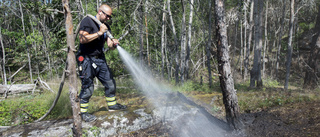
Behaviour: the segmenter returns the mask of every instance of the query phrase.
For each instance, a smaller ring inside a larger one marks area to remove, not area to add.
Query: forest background
[[[122,47],[150,67],[156,76],[177,86],[190,86],[184,90],[211,92],[219,90],[219,81],[216,38],[213,0],[164,0],[160,1],[152,0],[110,0],[106,1],[96,0],[72,0],[69,5],[72,11],[74,30],[83,17],[88,14],[95,15],[98,7],[101,3],[108,3],[113,9],[113,16],[111,24],[113,35],[117,38],[124,36],[120,42]],[[319,46],[317,42],[319,31],[317,23],[320,0],[295,0],[292,7],[292,2],[285,0],[266,0],[262,1],[244,0],[225,0],[225,16],[228,33],[230,62],[236,89],[242,91],[258,90],[257,95],[263,94],[269,87],[282,89],[303,91],[310,88],[313,93],[305,98],[300,97],[295,100],[302,100],[313,101],[319,93]],[[60,78],[64,70],[67,54],[65,22],[63,8],[60,0],[0,0],[0,13],[1,70],[1,85],[34,83],[39,78],[45,81],[54,81]],[[117,80],[127,78],[129,73],[119,57],[118,52],[115,50],[106,52],[106,59]],[[293,101],[296,99],[289,99],[284,95],[277,94],[264,99],[266,104],[279,105]],[[251,112],[250,103],[239,99],[241,111]],[[3,119],[1,125],[13,125]],[[260,8],[254,7],[253,2],[257,2]],[[4,112],[2,118],[9,116]],[[34,116],[29,122],[40,116]],[[76,44],[80,43],[76,39]]]

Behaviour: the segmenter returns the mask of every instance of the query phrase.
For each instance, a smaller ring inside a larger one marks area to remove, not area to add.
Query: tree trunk
[[[286,91],[288,88],[289,79],[290,75],[291,62],[292,58],[292,38],[293,32],[294,16],[294,7],[295,1],[293,0],[291,0],[290,15],[291,15],[290,19],[289,30],[289,38],[288,43],[287,56],[286,69],[286,73],[285,84],[284,87]]]
[[[265,71],[266,57],[265,59],[266,55],[266,49],[268,42],[268,32],[267,34],[268,30],[267,32],[268,25],[267,27],[268,23],[267,25],[268,17],[268,0],[266,0],[266,4],[265,17],[265,26],[264,24],[265,28],[264,26],[265,36],[264,42],[263,55],[263,66],[262,73],[262,77],[265,78]]]
[[[175,82],[176,86],[179,82],[179,55],[178,42],[176,34],[176,32],[173,20],[171,11],[170,6],[170,0],[168,0],[168,11],[170,19],[170,21],[172,28],[174,38],[175,52],[176,52],[175,57]]]
[[[255,3],[254,10],[255,17],[254,21],[255,23],[254,27],[255,29],[254,46],[254,58],[253,67],[250,73],[250,87],[252,88],[256,86],[257,87],[262,87],[261,70],[261,58],[262,40],[262,26],[261,28],[262,20],[263,2],[263,1],[258,0],[254,0],[254,5]]]
[[[19,0],[19,5],[21,17],[22,22],[23,34],[24,32],[25,45],[27,49],[27,53],[29,65],[30,80],[32,80],[29,82],[33,83],[32,72],[31,63],[30,52],[29,48],[27,44],[27,40],[26,37],[27,37],[26,35],[24,21],[24,15],[22,10],[21,1]]]
[[[3,62],[2,66],[3,74],[3,78],[2,78],[4,82],[5,85],[7,85],[7,81],[6,74],[5,66],[6,62],[5,64],[6,59],[5,50],[3,42],[2,33],[2,28],[0,25],[0,42],[2,50],[2,64]]]
[[[67,58],[68,63],[68,67],[69,85],[69,93],[70,101],[72,106],[73,114],[73,121],[74,119],[73,126],[72,130],[73,132],[73,136],[77,137],[81,137],[82,135],[82,126],[80,114],[80,106],[78,96],[78,86],[76,70],[76,63],[75,56],[74,52],[76,52],[75,47],[73,31],[73,27],[71,11],[69,7],[69,0],[62,0],[64,11],[66,22],[65,21],[67,38],[68,52],[68,60]]]
[[[245,62],[244,60],[245,67],[245,71],[244,76],[246,79],[247,74],[248,76],[248,71],[250,71],[249,68],[249,63],[250,53],[250,49],[252,41],[253,25],[254,27],[253,20],[253,10],[255,2],[252,0],[250,0],[251,2],[250,13],[249,24],[250,22],[249,26],[249,30],[248,34],[249,32],[248,38],[245,56]],[[249,0],[248,1],[249,4]]]
[[[145,13],[144,11],[145,17],[145,21],[146,35],[146,40],[147,52],[147,56],[148,66],[150,67],[151,66],[150,57],[150,52],[148,51],[150,51],[149,47],[148,32],[148,22],[147,18],[148,12],[148,0],[146,0],[145,3]]]
[[[209,31],[208,34],[209,32],[208,37],[208,43],[206,45],[206,53],[207,51],[206,55],[208,59],[207,60],[207,65],[209,77],[209,87],[212,88],[212,76],[211,72],[210,57],[211,55],[210,48],[212,41],[211,37],[212,33],[212,2],[213,1],[209,0],[209,21],[208,28],[209,26],[208,31]]]
[[[189,18],[188,31],[187,49],[186,48],[187,52],[186,50],[187,54],[186,52],[187,55],[186,56],[185,77],[187,80],[189,77],[189,69],[190,53],[191,45],[192,35],[192,31],[193,15],[193,8],[194,0],[190,0],[190,14]]]
[[[165,62],[165,45],[166,47],[165,38],[165,27],[166,13],[164,12],[166,9],[166,1],[164,1],[163,7],[162,22],[162,26],[161,41],[161,50],[162,62],[161,77],[164,78]]]
[[[285,15],[286,1],[283,1],[283,7],[282,16],[280,22],[280,31],[278,37],[278,48],[276,58],[276,64],[275,77],[278,78],[278,72],[280,59],[281,47],[281,43],[282,35],[284,24]]]
[[[231,127],[235,129],[239,129],[240,124],[239,115],[238,99],[237,98],[236,91],[234,88],[234,84],[233,77],[231,71],[229,53],[229,49],[227,35],[227,27],[225,21],[224,12],[224,0],[215,0],[215,8],[216,26],[217,48],[217,54],[219,66],[218,68],[219,72],[220,86],[222,90],[223,96],[223,101],[225,106],[226,114],[226,118],[228,123]]]
[[[180,67],[181,67],[180,71],[181,79],[181,83],[183,83],[185,79],[185,71],[186,55],[186,22],[184,0],[181,0],[182,8],[182,14],[181,31],[181,53],[180,57],[181,59],[181,63]]]
[[[306,71],[304,81],[304,85],[303,87],[307,89],[314,89],[318,87],[319,89],[319,66],[320,50],[320,5],[319,5],[317,18],[316,25],[314,29],[314,34],[312,38],[311,47],[310,53],[308,61],[308,65]]]
[[[247,51],[247,30],[248,26],[247,15],[247,8],[249,4],[249,0],[246,0],[246,1],[243,6],[244,13],[243,17],[244,15],[244,24],[243,22],[244,30],[243,45],[243,59],[244,73],[242,75],[243,80],[247,80],[246,79],[248,68],[246,61],[247,61],[247,53],[246,55]]]
[[[142,31],[143,33],[143,28],[142,23],[143,25],[142,21],[143,23],[143,12],[142,8],[143,10],[142,4],[142,0],[140,4],[139,2],[140,5],[138,9],[139,19],[140,20],[139,23],[139,36],[140,50],[139,54],[140,60],[140,64],[142,67],[143,57],[143,35]]]

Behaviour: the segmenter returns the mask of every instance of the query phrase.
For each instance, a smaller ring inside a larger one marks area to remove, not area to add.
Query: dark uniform
[[[81,100],[80,99],[81,114],[87,114],[89,100],[93,93],[94,89],[94,85],[93,81],[94,77],[98,78],[105,88],[105,93],[106,99],[109,109],[123,109],[127,106],[117,104],[115,95],[116,91],[116,85],[112,73],[109,68],[106,62],[104,52],[103,54],[104,46],[105,42],[107,39],[105,35],[101,35],[101,36],[94,40],[88,43],[84,44],[80,44],[80,46],[77,57],[79,64],[80,75],[82,87],[81,85],[81,91],[79,96]],[[80,30],[86,31],[90,34],[96,33],[100,30],[98,24],[89,17],[85,17],[82,21],[80,25]],[[110,30],[109,25],[108,28]]]

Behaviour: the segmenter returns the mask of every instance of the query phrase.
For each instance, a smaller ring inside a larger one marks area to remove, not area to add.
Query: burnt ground
[[[239,136],[260,137],[279,136],[302,137],[316,137],[320,136],[320,101],[305,101],[303,102],[298,102],[262,109],[262,110],[249,113],[241,113],[240,117],[244,125],[242,130],[238,133],[232,133],[224,136]],[[115,136],[132,137],[132,136],[137,137],[159,136],[168,137],[175,136],[175,129],[170,126],[170,123],[164,123],[160,122],[149,127],[128,133],[118,134]],[[200,106],[204,107],[208,111],[211,106],[210,101],[208,104],[205,98],[211,99],[211,103],[213,99],[212,96],[201,97],[201,101],[195,100],[191,100]],[[22,133],[29,132],[31,123],[30,125],[25,125],[12,127],[4,132],[12,132],[8,130],[11,130],[16,132],[19,130],[26,130]],[[215,117],[223,120],[223,114],[226,112],[220,111],[222,112],[216,111],[217,114],[213,114]],[[59,122],[57,122],[50,124],[50,122],[44,122],[47,123],[42,125],[48,125],[47,128]],[[60,120],[60,123],[65,123],[69,124],[73,121]],[[35,125],[34,128],[40,127],[39,125]],[[199,93],[199,96],[204,94]],[[134,105],[129,105],[130,108]],[[139,99],[135,98],[138,100],[143,100]]]
[[[246,123],[245,124],[246,134],[249,136],[287,136],[294,137],[292,136],[301,137],[306,136],[315,137],[320,136],[320,102],[318,101],[316,102],[298,103],[288,104],[281,106],[270,108],[270,109],[255,113],[246,113],[241,116]]]

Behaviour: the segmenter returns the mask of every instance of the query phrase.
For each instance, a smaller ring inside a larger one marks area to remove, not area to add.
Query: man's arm
[[[102,24],[101,23],[100,29],[97,33],[89,34],[88,32],[81,30],[79,32],[79,36],[80,42],[81,44],[85,44],[90,42],[94,40],[102,35],[103,35],[103,33],[107,31],[107,29],[106,25]]]

